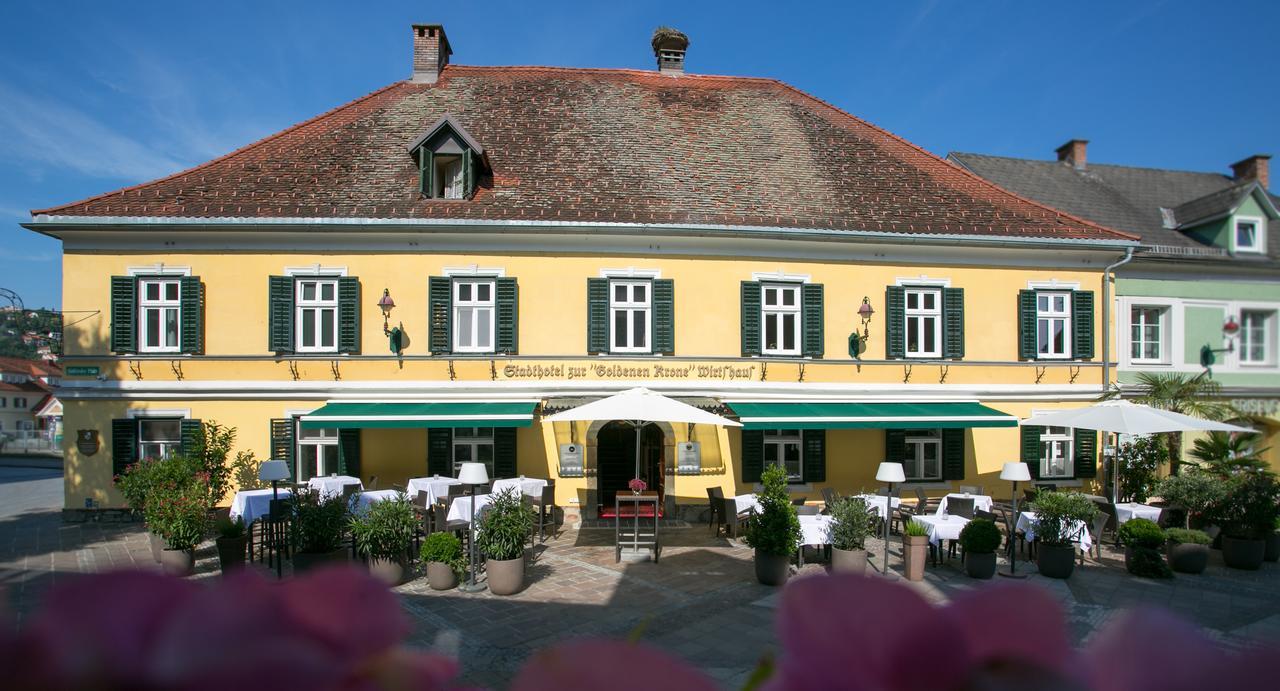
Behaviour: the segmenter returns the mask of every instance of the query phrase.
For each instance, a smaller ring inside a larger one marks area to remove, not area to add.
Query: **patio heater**
[[[892,520],[892,508],[893,484],[905,482],[905,476],[903,464],[893,462],[883,462],[879,464],[875,480],[887,483],[888,490],[886,494],[884,525],[884,560],[882,566],[882,575],[896,580],[896,574],[892,574],[889,570],[888,559],[889,555],[890,528]]]
[[[471,486],[470,498],[469,545],[469,581],[458,588],[464,592],[478,592],[484,590],[486,586],[476,581],[477,564],[475,542],[475,507],[476,487],[485,484],[489,481],[485,464],[480,462],[461,463],[458,479],[462,484]]]
[[[1012,482],[1012,503],[1013,515],[1009,524],[1011,530],[1015,532],[1019,515],[1017,493],[1018,482],[1026,482],[1031,480],[1029,469],[1025,463],[1021,462],[1004,463],[1000,476],[1001,480],[1008,480]],[[1014,542],[1015,535],[1011,533],[1008,537],[1010,551],[1009,570],[1000,572],[1001,576],[1013,578],[1025,578],[1025,575],[1016,574],[1016,546]]]
[[[271,481],[273,493],[272,497],[273,503],[278,500],[278,482],[289,478],[289,470],[288,463],[284,460],[266,460],[261,465],[258,473],[259,481]],[[282,558],[279,552],[279,545],[273,545],[276,549],[275,559],[278,579],[282,578]]]

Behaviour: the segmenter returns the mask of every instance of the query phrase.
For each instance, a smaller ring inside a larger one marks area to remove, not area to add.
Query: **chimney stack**
[[[412,28],[413,34],[413,69],[411,81],[415,83],[434,83],[438,81],[440,73],[447,64],[452,51],[442,25],[434,24],[413,24]]]
[[[1264,189],[1269,189],[1269,163],[1270,155],[1262,154],[1255,154],[1231,165],[1234,179],[1242,181],[1252,179],[1258,181]]]
[[[1087,155],[1086,155],[1088,140],[1076,139],[1072,139],[1056,149],[1057,159],[1060,162],[1066,162],[1070,164],[1077,170],[1084,170],[1086,166]]]
[[[651,43],[658,65],[661,74],[678,75],[684,74],[684,60],[689,41],[686,35],[678,30],[670,27],[662,26],[654,30]]]

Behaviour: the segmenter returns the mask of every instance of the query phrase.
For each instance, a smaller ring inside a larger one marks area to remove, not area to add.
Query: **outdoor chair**
[[[739,534],[742,523],[746,518],[745,514],[739,514],[736,510],[736,504],[733,498],[723,497],[719,499],[721,507],[721,514],[723,517],[723,527],[727,537],[734,538]]]
[[[840,499],[840,495],[832,488],[828,487],[822,489],[821,492],[824,504],[824,510],[829,513],[833,505]]]
[[[406,485],[394,484],[392,486],[393,490],[401,494],[406,493]]]
[[[460,519],[451,521],[447,519],[448,508],[438,505],[432,508],[434,529],[438,532],[452,532],[462,540],[465,550],[470,548],[466,545],[469,532],[468,528],[469,522]]]
[[[798,497],[791,500],[791,504],[794,506],[801,506],[805,505],[807,501],[807,497]]]
[[[981,486],[961,485],[958,490],[963,493],[978,495],[985,495],[984,488]]]
[[[372,475],[370,478],[366,488],[367,490],[372,491],[377,490],[378,488],[379,477],[376,475]]]
[[[536,512],[539,535],[539,540],[545,544],[545,526],[550,525],[554,538],[556,526],[555,479],[548,479],[546,485],[544,485],[539,495],[531,498],[532,504]]]
[[[1108,519],[1099,535],[1099,543],[1102,534],[1109,530],[1115,537],[1118,526],[1116,520],[1116,508],[1114,504],[1110,503],[1102,503],[1097,506],[1099,513],[1108,515]]]
[[[796,508],[797,515],[804,516],[815,516],[820,514],[820,507],[813,505],[797,505]]]
[[[361,490],[359,486],[354,484],[348,484],[342,486],[342,497],[344,501],[349,504],[351,497]]]
[[[1161,507],[1156,522],[1160,528],[1165,529],[1172,527],[1172,518],[1174,513],[1175,512],[1166,507]]]
[[[952,497],[948,499],[946,512],[950,515],[963,517],[969,519],[974,518],[974,498],[969,498]]]
[[[933,509],[936,509],[937,504],[932,502],[922,488],[916,487],[915,492],[917,500],[916,512],[921,515],[928,513]]]
[[[432,533],[432,513],[429,504],[429,494],[427,490],[419,490],[416,495],[410,500],[415,516],[418,520],[418,524],[415,530],[415,553],[420,547],[422,538]]]
[[[268,516],[258,521],[265,522],[264,529],[264,541],[260,554],[260,561],[266,560],[268,566],[276,562],[271,560],[280,560],[286,557],[291,557],[290,540],[292,507],[289,499],[274,499],[270,501]]]
[[[1013,512],[1011,506],[1007,506],[997,505],[1001,510],[1007,540],[1006,547],[1008,553],[1011,557],[1014,551],[1021,545],[1021,550],[1025,555],[1026,551],[1026,544],[1025,535],[1016,529],[1016,522],[1017,518]]]
[[[1100,560],[1101,549],[1103,532],[1110,518],[1105,512],[1099,511],[1095,515],[1089,528],[1089,532],[1093,542],[1092,548],[1093,554],[1095,560]],[[1080,563],[1083,564],[1085,554],[1082,549],[1080,557]]]
[[[724,523],[723,516],[723,506],[722,501],[724,497],[722,488],[718,487],[710,487],[706,489],[709,503],[708,525],[713,528],[713,532],[718,533],[720,525]]]
[[[468,495],[468,488],[464,485],[459,484],[457,485],[449,485],[448,488],[447,495],[442,502],[447,511],[454,499]],[[475,493],[479,494],[481,492],[478,491]]]

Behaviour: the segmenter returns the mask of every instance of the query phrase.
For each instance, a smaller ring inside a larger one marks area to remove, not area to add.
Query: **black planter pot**
[[[758,581],[765,585],[780,586],[785,584],[789,576],[790,560],[788,556],[768,554],[756,550],[754,557],[755,570]]]
[[[1169,566],[1175,572],[1191,574],[1200,574],[1206,569],[1210,553],[1209,545],[1189,543],[1169,543],[1166,548],[1166,559]]]
[[[1275,562],[1280,561],[1280,531],[1274,531],[1269,534],[1265,540],[1264,560],[1270,562]]]
[[[1065,579],[1070,577],[1073,572],[1075,564],[1075,546],[1067,543],[1066,545],[1039,543],[1037,547],[1037,564],[1040,574],[1052,578]]]
[[[221,569],[224,573],[243,567],[246,561],[246,555],[248,540],[247,535],[235,538],[218,537],[215,542]]]
[[[294,552],[292,561],[295,574],[317,569],[332,564],[346,563],[349,559],[347,548],[339,548],[331,552],[324,553]]]
[[[1260,570],[1265,554],[1266,544],[1265,540],[1241,539],[1223,535],[1222,540],[1222,549],[1223,561],[1228,567],[1245,570]]]
[[[997,561],[995,553],[983,553],[965,552],[964,557],[964,567],[968,576],[979,579],[989,579],[993,577],[996,571]]]

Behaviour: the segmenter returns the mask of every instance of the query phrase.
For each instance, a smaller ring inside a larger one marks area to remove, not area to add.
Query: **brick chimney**
[[[1070,164],[1077,170],[1084,170],[1086,166],[1087,155],[1086,155],[1088,140],[1077,139],[1073,139],[1056,149],[1057,159],[1060,162],[1065,162]]]
[[[660,73],[681,76],[684,72],[684,60],[689,41],[686,35],[678,30],[670,27],[662,26],[655,29],[651,39],[651,43],[658,65]]]
[[[1230,165],[1236,180],[1257,180],[1264,189],[1269,189],[1269,163],[1270,155],[1262,154],[1256,154]]]
[[[444,67],[448,64],[452,51],[442,25],[434,24],[413,24],[412,28],[413,34],[413,69],[411,81],[417,83],[435,83]]]

